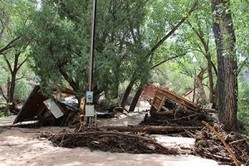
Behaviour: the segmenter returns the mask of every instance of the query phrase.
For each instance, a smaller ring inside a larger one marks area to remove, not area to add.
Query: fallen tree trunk
[[[199,130],[203,127],[201,126],[102,126],[101,128],[106,130],[109,131],[114,130],[122,132],[141,132],[157,134],[161,134],[176,133],[181,132],[187,130]]]

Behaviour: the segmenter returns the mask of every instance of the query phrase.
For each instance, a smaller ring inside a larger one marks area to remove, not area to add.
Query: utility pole
[[[93,77],[93,65],[94,57],[95,41],[95,35],[96,19],[96,6],[97,0],[93,0],[92,18],[91,37],[91,45],[90,50],[89,67],[89,76],[88,81],[89,85],[88,90],[90,91],[94,90],[92,89]]]
[[[91,35],[91,42],[90,51],[89,62],[88,79],[88,90],[86,93],[86,102],[85,115],[87,118],[88,124],[91,125],[95,122],[96,115],[94,110],[93,99],[93,72],[94,58],[95,40],[95,36],[96,18],[96,12],[97,0],[93,0],[92,18]]]

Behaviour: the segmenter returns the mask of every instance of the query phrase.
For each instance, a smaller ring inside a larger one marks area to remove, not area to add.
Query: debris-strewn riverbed
[[[43,133],[58,133],[64,130],[69,130],[73,131],[74,129],[55,127],[44,127],[32,129],[24,128],[18,128],[0,127],[0,166],[6,166],[27,165],[32,166],[45,165],[62,166],[60,165],[69,166],[85,165],[90,166],[104,166],[108,165],[113,166],[152,166],[183,166],[181,165],[189,166],[204,165],[211,166],[219,165],[215,161],[190,155],[174,155],[152,154],[138,154],[118,153],[104,152],[96,150],[91,152],[88,148],[77,148],[71,149],[59,147],[54,147],[51,142],[46,139],[38,137]],[[177,138],[160,136],[160,143],[165,142],[164,146],[186,146],[186,141],[189,145],[187,146],[193,146],[194,141],[189,138]],[[134,121],[134,117],[124,117],[120,122]],[[8,124],[2,117],[0,120],[0,126]],[[9,118],[11,124],[11,118]],[[106,126],[106,120],[104,124]]]

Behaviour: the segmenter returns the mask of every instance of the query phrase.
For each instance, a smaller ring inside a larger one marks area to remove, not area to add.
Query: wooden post
[[[86,98],[84,97],[81,98],[80,107],[79,113],[80,121],[80,126],[78,131],[83,131],[84,129],[85,123],[85,119],[84,121],[85,117],[85,112]]]

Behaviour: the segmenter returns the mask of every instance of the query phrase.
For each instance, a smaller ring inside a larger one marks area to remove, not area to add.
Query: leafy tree
[[[87,84],[87,69],[90,40],[91,10],[92,10],[90,1],[54,1],[43,2],[42,6],[34,16],[32,25],[27,28],[30,32],[30,36],[35,36],[35,41],[31,45],[31,51],[30,55],[34,58],[35,63],[34,67],[36,74],[40,76],[42,85],[48,90],[67,83],[81,96],[85,92]],[[96,47],[96,55],[94,59],[95,63],[94,70],[94,89],[96,97],[100,92],[104,92],[107,98],[117,98],[120,84],[130,75],[130,70],[137,64],[138,57],[144,48],[141,48],[141,34],[143,30],[139,28],[143,22],[146,12],[144,6],[146,5],[145,0],[131,1],[133,0],[126,0],[114,1],[111,0],[107,1],[99,1],[97,5]]]
[[[19,28],[27,24],[29,15],[32,13],[32,4],[27,1],[23,0],[18,2],[14,1],[13,2],[5,1],[1,1],[0,6],[2,10],[1,14],[3,17],[1,20],[2,25],[1,30],[1,37],[0,48],[1,64],[3,72],[7,73],[9,74],[3,75],[1,79],[7,80],[7,94],[4,94],[4,88],[2,88],[2,83],[0,89],[2,93],[8,104],[10,111],[14,113],[15,107],[15,102],[14,98],[16,81],[23,77],[18,78],[18,73],[23,65],[24,65],[28,58],[26,55],[27,51],[26,51],[30,41],[23,35],[19,34]]]
[[[239,125],[240,129],[241,129],[248,134],[249,134],[249,120],[248,122],[249,114],[249,99],[248,95],[249,91],[248,72],[248,69],[244,69],[240,72],[239,77],[239,82],[238,87],[239,85],[238,105],[238,109],[239,109],[238,115]]]
[[[209,102],[214,104],[214,108],[217,102],[216,95],[216,85],[217,71],[215,55],[215,45],[211,35],[212,24],[211,20],[211,9],[206,10],[208,5],[209,7],[209,1],[202,1],[198,11],[196,11],[188,21],[189,26],[192,30],[192,33],[190,33],[188,39],[189,37],[192,46],[192,50],[198,55],[199,54],[207,59],[206,60],[205,64],[201,67],[207,68],[208,76]],[[188,30],[187,33],[189,32]]]
[[[144,84],[148,82],[148,76],[146,80],[146,77],[143,75],[148,75],[150,71],[159,65],[153,65],[153,60],[156,55],[155,52],[162,46],[164,42],[172,36],[177,30],[187,19],[197,7],[198,5],[198,1],[196,1],[188,8],[185,7],[190,5],[182,5],[184,6],[179,5],[181,10],[186,9],[186,13],[183,14],[183,16],[179,15],[174,18],[178,18],[181,17],[180,21],[176,20],[178,21],[175,25],[171,27],[171,26],[172,22],[167,22],[170,20],[165,20],[164,24],[168,24],[171,28],[169,32],[168,32],[159,39],[154,45],[150,44],[151,45],[152,45],[151,49],[142,57],[142,66],[145,66],[145,69],[140,67],[141,68],[135,68],[134,72],[126,89],[124,93],[124,95],[121,102],[121,106],[124,107],[124,106],[133,86],[137,81],[140,82],[138,88],[138,89],[133,99],[130,109],[130,111],[133,111],[135,107],[143,88]],[[166,4],[169,6],[174,6],[176,2],[171,3],[173,4]],[[164,63],[168,61],[169,60],[162,60],[163,63]],[[163,10],[166,10],[171,8],[163,8]],[[157,20],[155,17],[152,22],[153,25],[154,23],[154,19]],[[137,70],[142,69],[141,73]],[[137,72],[141,74],[137,76]],[[167,57],[170,59],[173,57]],[[158,1],[158,3],[162,4]],[[163,11],[167,13],[169,12]],[[158,63],[161,64],[162,64],[162,63]]]
[[[247,132],[247,135],[249,132],[249,125],[248,120],[249,116],[248,105],[249,107],[248,92],[248,54],[249,56],[248,42],[249,32],[248,34],[249,23],[248,25],[249,16],[247,10],[249,6],[249,5],[248,1],[237,1],[233,0],[235,1],[231,1],[231,9],[234,23],[234,27],[236,34],[236,51],[238,67],[238,99],[238,107],[239,111],[238,114],[238,118],[240,122],[243,126],[242,128]]]

